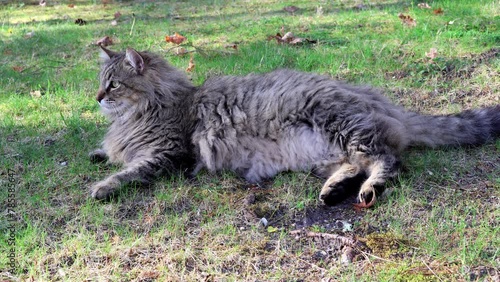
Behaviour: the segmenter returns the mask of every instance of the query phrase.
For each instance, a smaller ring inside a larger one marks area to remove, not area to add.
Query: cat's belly
[[[216,171],[224,169],[229,169],[235,171],[247,180],[251,182],[258,182],[263,179],[271,177],[282,171],[292,170],[293,171],[305,171],[309,170],[316,164],[322,161],[338,158],[341,154],[340,148],[336,147],[329,143],[327,138],[324,134],[309,127],[304,126],[285,130],[279,137],[275,139],[244,135],[240,136],[235,132],[232,134],[228,134],[222,138],[217,138],[208,132],[200,137],[198,143],[200,152],[201,160],[206,168],[211,171]]]

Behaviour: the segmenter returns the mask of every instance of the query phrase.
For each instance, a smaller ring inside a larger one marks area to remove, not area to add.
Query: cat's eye
[[[115,89],[119,87],[121,85],[120,82],[116,81],[110,81],[109,87],[111,88],[109,89]]]

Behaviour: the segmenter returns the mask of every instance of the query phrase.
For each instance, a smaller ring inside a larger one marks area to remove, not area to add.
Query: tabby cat
[[[332,205],[342,200],[352,191],[359,191],[358,200],[367,206],[372,205],[386,181],[398,173],[401,152],[410,146],[426,146],[480,144],[493,140],[500,135],[500,105],[446,116],[430,116],[409,112],[393,104],[376,90],[335,81],[326,76],[283,69],[264,74],[253,74],[245,76],[227,76],[210,78],[201,86],[195,87],[183,72],[172,67],[158,55],[127,49],[124,54],[101,48],[102,68],[100,74],[100,87],[96,98],[111,123],[101,148],[91,153],[91,160],[123,164],[125,168],[92,186],[91,196],[98,199],[108,198],[122,185],[132,182],[149,183],[160,173],[172,173],[188,169],[194,174],[203,169],[213,172],[227,169],[234,171],[251,183],[257,183],[284,171],[310,171],[326,180],[319,195],[325,204]]]

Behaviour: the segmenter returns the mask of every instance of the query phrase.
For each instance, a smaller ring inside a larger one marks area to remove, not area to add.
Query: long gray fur
[[[93,160],[104,160],[125,165],[123,170],[93,185],[91,195],[99,199],[108,197],[124,184],[131,182],[149,183],[158,173],[172,173],[181,169],[191,169],[195,174],[202,168],[214,173],[226,169],[234,171],[250,182],[257,183],[282,171],[311,171],[326,180],[319,197],[327,204],[337,203],[352,191],[359,191],[359,201],[372,204],[387,180],[397,174],[401,152],[410,146],[430,146],[480,144],[491,141],[500,135],[500,105],[446,116],[426,116],[410,112],[392,103],[377,90],[342,83],[325,76],[284,69],[262,74],[210,78],[200,87],[193,86],[184,73],[172,67],[157,55],[128,49],[125,53],[118,53],[102,48],[103,63],[100,75],[100,87],[97,98],[105,115],[110,119],[111,124],[101,148],[91,154]]]

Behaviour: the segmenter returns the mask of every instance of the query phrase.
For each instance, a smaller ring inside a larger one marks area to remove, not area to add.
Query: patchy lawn
[[[409,1],[181,1],[49,1],[41,7],[36,0],[13,4],[0,2],[0,216],[0,279],[11,281],[500,281],[500,256],[500,142],[472,148],[415,149],[404,155],[404,169],[399,177],[387,185],[387,191],[374,208],[359,211],[353,207],[354,196],[335,207],[326,207],[317,200],[322,181],[304,173],[284,173],[258,187],[246,183],[229,172],[214,176],[203,172],[195,179],[187,180],[176,175],[162,178],[150,188],[127,187],[111,202],[98,202],[89,198],[88,188],[118,167],[90,164],[87,153],[97,147],[106,130],[107,123],[100,113],[94,97],[98,87],[98,52],[95,43],[106,35],[112,39],[112,50],[123,50],[128,47],[160,53],[175,66],[185,70],[193,63],[188,72],[194,82],[199,85],[209,76],[228,74],[235,75],[266,71],[283,67],[329,75],[338,79],[382,88],[393,101],[418,112],[441,114],[500,103],[500,46],[498,1],[436,1],[427,3],[430,8]],[[165,41],[176,33],[187,39],[179,45]],[[293,33],[293,39],[282,39],[288,31]]]

